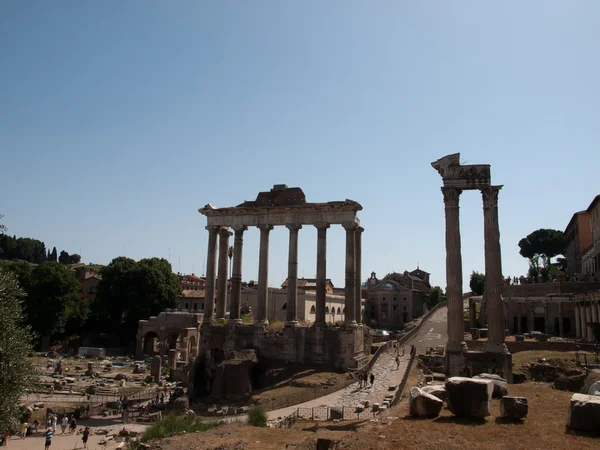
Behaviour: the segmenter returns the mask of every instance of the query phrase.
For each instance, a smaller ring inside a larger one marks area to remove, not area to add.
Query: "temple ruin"
[[[446,276],[447,283],[446,294],[448,302],[448,341],[446,349],[446,371],[449,376],[474,375],[481,372],[495,373],[510,381],[512,380],[512,358],[505,344],[505,330],[504,313],[501,292],[503,283],[498,215],[498,195],[502,186],[492,186],[490,165],[464,165],[460,163],[460,154],[456,153],[442,158],[432,163],[432,167],[441,175],[443,182],[442,190],[445,208]],[[488,332],[488,340],[485,352],[469,352],[464,338],[463,285],[459,205],[460,194],[466,190],[478,190],[482,193],[484,216],[485,265],[485,281],[484,296],[487,308]]]

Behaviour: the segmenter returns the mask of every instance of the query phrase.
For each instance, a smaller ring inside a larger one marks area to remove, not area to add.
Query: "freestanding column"
[[[356,326],[355,313],[355,293],[356,289],[355,280],[355,231],[357,227],[357,223],[352,223],[342,224],[346,231],[346,255],[345,278],[345,325],[351,327]]]
[[[359,226],[355,232],[355,267],[356,271],[355,275],[356,279],[355,304],[355,318],[357,323],[362,323],[362,303],[361,280],[361,270],[362,248],[362,234],[365,229]]]
[[[298,261],[298,233],[302,226],[297,224],[286,225],[289,230],[289,245],[288,268],[287,302],[286,317],[286,325],[291,326],[295,326],[298,324],[297,319],[297,283]]]
[[[593,333],[591,332],[591,328],[590,324],[591,320],[591,304],[589,301],[586,303],[585,310],[585,315],[586,319],[585,324],[586,336],[588,340],[592,340],[593,338]]]
[[[203,321],[206,322],[210,322],[213,315],[216,274],[217,252],[217,235],[220,229],[220,226],[207,226],[206,228],[209,232],[207,255],[206,277],[205,292],[205,303]]]
[[[326,247],[327,243],[326,239],[327,235],[327,230],[330,225],[328,224],[316,224],[317,232],[317,273],[316,296],[316,304],[315,325],[320,326],[324,326],[326,322],[325,305],[326,307]]]
[[[485,263],[485,289],[484,293],[487,309],[488,336],[487,351],[492,352],[509,352],[504,342],[505,338],[504,323],[504,313],[501,294],[502,282],[502,273],[500,239],[498,216],[498,193],[502,186],[490,186],[481,190],[483,199],[484,219]]]
[[[255,321],[259,323],[268,323],[267,316],[268,290],[268,268],[269,246],[269,236],[270,232],[273,228],[273,225],[260,225],[257,227],[261,230],[260,237],[259,266],[258,283],[258,294]]]
[[[464,340],[464,329],[462,279],[462,267],[461,244],[459,214],[459,198],[462,191],[456,188],[442,187],[445,206],[446,244],[446,262],[447,296],[448,310],[447,317],[448,335],[447,352],[466,352],[466,344]],[[448,368],[451,376],[459,375],[459,369],[455,363],[451,365],[456,366]]]
[[[581,337],[581,329],[580,310],[579,303],[575,303],[575,319],[576,337],[579,338]]]
[[[584,302],[580,302],[579,306],[580,314],[580,335],[582,339],[586,339],[587,335],[587,328],[585,314],[585,304]]]
[[[591,310],[591,322],[595,323],[598,322],[599,318],[598,317],[598,310],[597,306],[598,306],[596,302],[592,301],[590,304]]]
[[[226,228],[222,228],[220,231],[219,248],[219,262],[217,288],[217,301],[216,314],[217,318],[224,318],[226,311],[227,289],[228,260],[229,238],[232,233]]]
[[[559,335],[560,337],[564,337],[564,320],[563,305],[562,301],[559,301],[558,305],[559,325]]]
[[[242,266],[243,242],[243,234],[247,227],[245,226],[240,226],[235,228],[233,264],[232,271],[232,289],[231,300],[230,321],[241,322],[240,308],[241,298]]]

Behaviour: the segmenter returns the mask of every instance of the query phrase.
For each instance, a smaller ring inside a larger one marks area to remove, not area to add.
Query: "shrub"
[[[254,322],[250,316],[250,315],[245,314],[241,316],[242,323],[246,324],[250,324]]]
[[[270,321],[268,327],[266,328],[270,331],[276,331],[281,330],[284,326],[284,322],[282,321]]]
[[[249,409],[248,416],[248,425],[256,427],[267,427],[267,414],[265,410],[262,406],[254,406]]]

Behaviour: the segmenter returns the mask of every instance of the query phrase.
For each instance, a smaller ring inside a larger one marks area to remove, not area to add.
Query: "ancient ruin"
[[[141,360],[144,356],[163,355],[169,355],[169,350],[176,350],[174,358],[178,361],[188,362],[188,359],[197,357],[200,334],[201,314],[169,311],[138,322],[138,329],[136,341],[136,357]]]
[[[269,191],[259,193],[255,201],[246,201],[235,207],[216,208],[209,204],[198,211],[207,217],[208,242],[206,276],[206,301],[201,336],[200,352],[196,367],[196,382],[208,391],[212,381],[198,378],[202,372],[212,379],[217,365],[230,354],[248,349],[255,349],[259,359],[263,357],[300,363],[323,364],[340,369],[359,366],[366,358],[364,346],[366,330],[361,323],[360,273],[361,269],[361,235],[363,231],[356,214],[363,208],[359,203],[350,200],[321,203],[308,203],[300,187],[289,188],[285,185],[276,185]],[[284,329],[278,333],[267,333],[269,242],[270,231],[276,226],[286,226],[289,230],[286,319]],[[342,226],[346,231],[344,327],[326,327],[326,258],[327,230],[334,224]],[[299,232],[303,225],[315,226],[318,230],[316,264],[316,311],[314,326],[299,326],[297,318],[297,285]],[[260,241],[257,308],[253,311],[254,324],[242,324],[240,306],[242,274],[243,236],[250,226],[260,229]],[[231,234],[230,228],[234,231],[234,244],[231,303],[229,310],[229,319],[226,325],[226,285],[228,262],[227,251]],[[215,302],[215,286],[218,271],[219,284]]]
[[[498,219],[498,195],[502,186],[491,186],[490,165],[461,165],[460,160],[460,153],[446,156],[431,164],[442,177],[443,183],[442,192],[444,197],[446,229],[446,269],[448,309],[448,341],[446,351],[446,370],[448,375],[454,376],[476,374],[481,372],[496,373],[511,381],[512,359],[504,342],[505,336],[504,315],[501,291],[503,281],[501,259],[500,237]],[[485,253],[485,288],[484,295],[487,307],[488,329],[488,340],[486,352],[469,352],[464,339],[462,265],[459,208],[460,195],[465,190],[480,190],[483,197]]]

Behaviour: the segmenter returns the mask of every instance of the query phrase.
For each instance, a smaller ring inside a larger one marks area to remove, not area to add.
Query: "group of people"
[[[47,428],[44,433],[45,441],[45,449],[47,450],[51,447],[52,438],[56,431],[59,420],[57,414],[49,412],[46,418],[46,424]],[[67,433],[67,429],[69,435],[76,433],[77,425],[77,419],[71,414],[70,419],[67,414],[63,414],[60,420],[60,427],[63,434]],[[30,424],[26,421],[21,424],[21,439],[25,439],[26,436],[38,433],[41,423],[37,418]],[[90,431],[88,426],[82,431],[82,440],[85,448],[87,448],[87,443]]]
[[[369,373],[371,374],[361,372],[358,376],[359,384],[359,388],[365,388],[369,386],[369,382],[371,387],[374,385],[375,377],[373,373]]]

